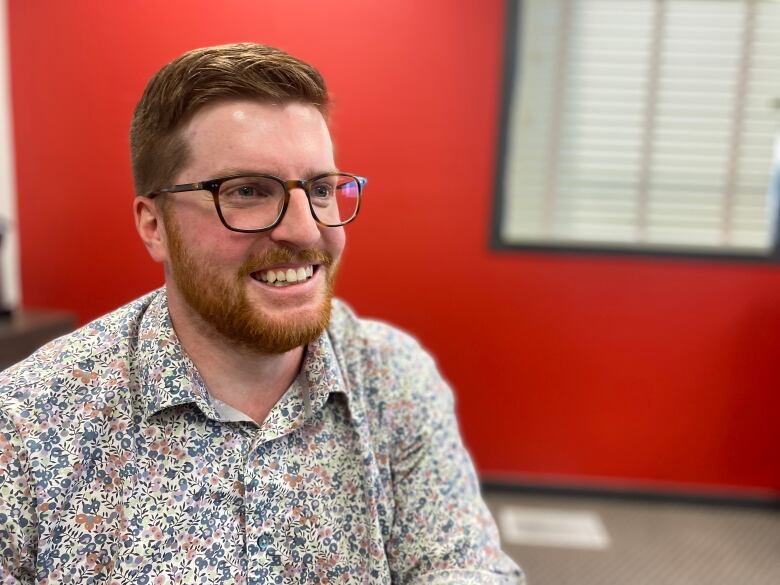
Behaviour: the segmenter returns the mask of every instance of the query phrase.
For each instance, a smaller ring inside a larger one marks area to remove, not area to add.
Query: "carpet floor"
[[[578,497],[485,491],[485,498],[499,524],[504,550],[522,566],[531,585],[780,585],[780,510],[748,507],[632,500],[592,496]]]

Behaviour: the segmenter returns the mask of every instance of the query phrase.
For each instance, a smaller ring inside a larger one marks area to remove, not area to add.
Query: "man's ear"
[[[150,197],[136,196],[133,205],[136,228],[141,239],[153,260],[157,262],[163,263],[168,260],[168,252],[163,219],[161,210]]]

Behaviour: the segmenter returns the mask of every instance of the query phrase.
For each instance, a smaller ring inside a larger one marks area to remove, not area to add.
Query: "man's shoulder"
[[[332,316],[328,331],[332,341],[340,351],[358,351],[365,357],[372,355],[380,356],[397,355],[427,355],[420,345],[417,339],[409,333],[389,323],[376,319],[359,317],[347,303],[339,299],[334,299]]]
[[[161,292],[157,290],[141,297],[79,328],[44,345],[28,357],[0,373],[0,402],[8,404],[19,398],[29,399],[37,393],[58,388],[58,380],[73,378],[94,379],[98,372],[112,364],[121,368],[118,362],[126,362],[130,351],[137,338],[138,326],[148,306]]]
[[[427,400],[431,398],[431,393],[436,391],[430,381],[439,379],[438,369],[434,359],[411,334],[380,320],[360,318],[343,301],[334,301],[333,317],[328,332],[336,354],[350,382],[350,387],[364,397],[372,404],[381,402],[385,406],[417,400]]]
[[[348,387],[351,411],[369,423],[374,437],[386,437],[388,432],[393,435],[392,443],[405,435],[409,429],[422,429],[453,409],[453,395],[440,373],[434,359],[411,334],[380,320],[360,318],[343,302],[334,301],[332,318],[328,333]]]

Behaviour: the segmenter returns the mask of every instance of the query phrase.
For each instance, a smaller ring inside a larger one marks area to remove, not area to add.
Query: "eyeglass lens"
[[[283,206],[285,197],[285,188],[282,183],[272,178],[259,176],[235,177],[222,183],[218,194],[220,210],[226,223],[233,228],[247,230],[262,229],[274,224],[278,218]],[[326,225],[334,226],[343,224],[353,218],[357,211],[359,199],[360,187],[356,179],[346,175],[333,174],[322,177],[308,184],[309,200],[316,219]]]

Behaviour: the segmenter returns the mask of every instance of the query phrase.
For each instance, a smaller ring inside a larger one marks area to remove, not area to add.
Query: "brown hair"
[[[152,77],[135,109],[130,130],[130,144],[133,175],[137,194],[144,195],[171,183],[175,175],[187,162],[189,154],[187,145],[180,135],[180,130],[198,110],[208,104],[221,100],[241,98],[280,103],[299,101],[314,105],[327,117],[329,98],[324,79],[314,67],[276,48],[252,43],[240,43],[197,49],[187,52],[163,67]]]

